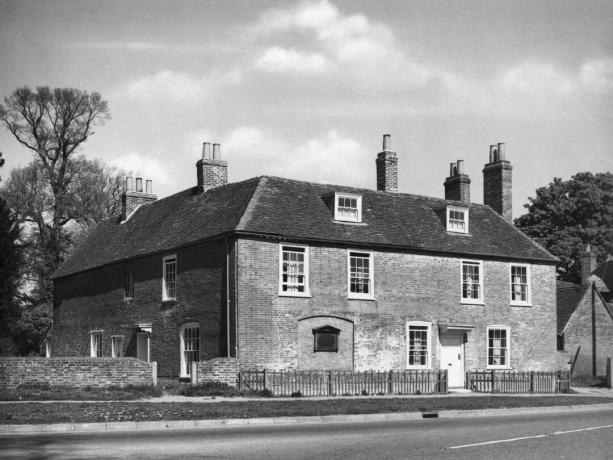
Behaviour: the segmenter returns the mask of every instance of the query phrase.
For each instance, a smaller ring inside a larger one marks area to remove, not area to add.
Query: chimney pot
[[[146,193],[148,194],[152,194],[152,180],[146,180]]]
[[[390,151],[391,149],[391,135],[389,134],[384,134],[383,137],[383,151]]]
[[[450,168],[449,177],[452,177],[456,175],[456,164],[452,162],[451,164],[450,162]]]
[[[213,146],[213,154],[212,159],[216,160],[220,160],[220,144],[216,143],[214,143]]]
[[[142,178],[138,177],[136,179],[136,192],[142,192],[143,190]]]
[[[463,174],[464,172],[464,161],[462,160],[457,160],[457,174]]]
[[[497,146],[495,145],[490,145],[489,158],[489,163],[493,163],[497,161]]]
[[[497,160],[499,161],[503,161],[507,158],[505,158],[506,151],[505,147],[505,143],[498,143],[497,156]]]
[[[202,159],[209,159],[211,155],[211,143],[208,142],[204,142],[203,144]]]

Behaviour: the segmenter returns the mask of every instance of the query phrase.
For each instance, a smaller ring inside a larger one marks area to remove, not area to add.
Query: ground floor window
[[[487,350],[487,364],[488,368],[505,368],[509,367],[509,340],[510,332],[508,327],[500,326],[488,327]]]
[[[102,338],[103,336],[102,331],[90,331],[90,337],[91,357],[102,357]]]
[[[181,376],[191,376],[191,363],[194,361],[199,361],[200,345],[200,338],[199,323],[189,323],[182,326],[180,335],[181,349]]]
[[[431,327],[430,323],[422,322],[407,322],[407,367],[412,368],[426,368],[430,366],[430,354],[429,350],[431,341]]]
[[[115,336],[111,338],[112,350],[112,357],[123,357],[123,336]]]
[[[314,329],[313,328],[314,342],[314,352],[338,352],[338,338],[340,330],[329,325]]]

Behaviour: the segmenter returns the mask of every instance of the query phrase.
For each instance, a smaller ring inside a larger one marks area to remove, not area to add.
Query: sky
[[[606,1],[354,0],[261,1],[257,0],[187,1],[0,0],[0,99],[22,86],[73,87],[100,94],[108,101],[112,118],[98,127],[80,151],[89,158],[98,158],[152,181],[154,192],[163,197],[197,184],[195,163],[201,156],[202,142],[221,143],[221,158],[229,162],[229,180],[235,182],[263,174],[310,181],[376,188],[375,159],[382,146],[382,135],[388,132],[399,159],[399,191],[443,198],[450,163],[462,159],[471,180],[471,201],[483,203],[482,168],[489,158],[489,145],[505,141],[507,156],[513,166],[513,217],[526,213],[523,206],[536,189],[559,177],[567,179],[579,171],[602,172],[613,170],[613,68],[613,1]],[[2,176],[32,160],[33,156],[4,129],[0,131],[0,148],[6,161]]]

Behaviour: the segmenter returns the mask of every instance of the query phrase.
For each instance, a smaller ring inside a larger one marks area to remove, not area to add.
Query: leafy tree
[[[558,268],[558,277],[563,280],[577,283],[581,280],[579,257],[586,244],[590,243],[592,250],[595,251],[599,262],[605,260],[608,253],[613,253],[613,176],[610,172],[593,174],[588,172],[575,174],[570,180],[565,181],[556,177],[548,186],[537,189],[535,198],[529,198],[528,213],[515,220],[515,225],[561,260],[561,264]]]
[[[69,190],[72,184],[74,167],[73,162],[75,153],[80,145],[94,133],[94,126],[109,118],[108,104],[99,93],[88,93],[79,89],[39,87],[35,91],[23,86],[4,99],[4,104],[0,104],[0,121],[13,135],[17,141],[35,154],[37,165],[36,171],[45,171],[44,178],[47,182],[51,192],[50,196],[40,197],[37,204],[44,207],[48,222],[45,226],[36,224],[40,229],[44,229],[45,248],[48,264],[47,271],[52,272],[58,267],[65,252],[63,245],[63,229],[71,218],[65,209],[70,206]]]
[[[20,311],[17,296],[20,276],[19,275],[21,256],[18,245],[20,230],[14,215],[8,207],[4,199],[0,195],[0,356],[16,354],[17,348],[13,340],[14,332],[20,316]],[[0,152],[0,168],[4,163]]]

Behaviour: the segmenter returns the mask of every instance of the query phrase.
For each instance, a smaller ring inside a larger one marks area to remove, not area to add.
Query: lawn
[[[52,402],[4,403],[0,405],[0,424],[92,423],[99,422],[194,420],[267,417],[300,416],[316,416],[346,414],[361,414],[407,412],[430,412],[444,410],[459,410],[497,408],[561,406],[606,403],[612,403],[611,398],[564,395],[527,397],[507,396],[403,398],[379,398],[375,397],[353,398],[333,398],[322,400],[298,399],[267,399],[238,401],[159,403],[131,401],[119,402]]]

